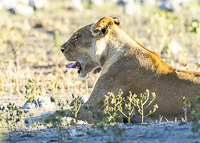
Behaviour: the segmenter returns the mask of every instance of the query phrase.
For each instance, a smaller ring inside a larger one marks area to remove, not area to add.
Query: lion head
[[[120,20],[118,17],[108,18],[110,17],[105,17],[101,19],[96,23],[92,24],[91,24],[77,30],[71,37],[68,41],[61,46],[61,50],[64,55],[66,60],[70,61],[74,61],[74,63],[67,64],[66,67],[69,68],[77,68],[79,76],[82,78],[87,76],[89,72],[92,72],[95,68],[100,67],[101,67],[102,63],[101,62],[102,57],[106,48],[106,43],[109,36],[109,34],[113,26],[119,26],[120,24]]]

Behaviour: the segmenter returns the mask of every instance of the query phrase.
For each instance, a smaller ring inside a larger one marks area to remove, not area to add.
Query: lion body
[[[72,47],[75,49],[79,50],[81,54],[72,60],[84,59],[84,55],[90,57],[88,61],[84,61],[86,65],[91,63],[92,70],[93,69],[99,66],[103,69],[102,70],[89,99],[86,103],[94,109],[98,109],[97,100],[99,97],[104,100],[104,96],[109,92],[117,93],[121,88],[123,91],[123,96],[127,97],[130,91],[138,95],[142,94],[147,88],[151,92],[155,92],[156,98],[154,102],[159,107],[155,113],[149,117],[158,119],[158,114],[168,118],[174,118],[184,114],[183,109],[184,105],[182,101],[182,97],[185,96],[188,101],[194,100],[197,95],[200,94],[200,73],[189,71],[178,70],[166,64],[157,53],[150,51],[139,44],[127,34],[124,30],[119,27],[120,22],[119,19],[105,18],[101,18],[97,23],[84,27],[76,32],[87,36],[80,39],[79,38],[81,47]],[[88,121],[88,113],[83,111],[81,112],[81,118],[90,122],[91,118]],[[70,40],[63,45],[65,50],[75,43],[71,40]],[[81,49],[87,49],[86,53],[82,52]],[[85,44],[81,41],[86,41],[90,43]],[[152,109],[152,105],[147,110]],[[67,60],[68,58],[64,53]],[[88,45],[85,48],[84,45]],[[90,34],[83,34],[88,33]]]
[[[106,17],[101,19],[96,23],[84,27],[75,32],[72,36],[61,48],[61,50],[68,61],[76,61],[80,63],[79,77],[86,77],[88,73],[94,70],[95,68],[100,66],[102,70],[88,101],[84,104],[88,104],[93,109],[98,109],[98,98],[104,99],[104,95],[106,95],[110,92],[118,93],[119,89],[123,89],[123,96],[126,97],[129,95],[129,91],[138,95],[142,94],[147,88],[151,92],[155,92],[156,98],[151,106],[148,107],[146,111],[152,109],[153,104],[157,104],[158,108],[155,113],[149,116],[150,118],[159,120],[159,114],[169,119],[185,115],[184,114],[183,109],[184,105],[182,101],[182,97],[185,96],[188,101],[194,100],[197,95],[200,94],[200,73],[197,72],[178,70],[166,64],[157,53],[150,51],[139,44],[127,34],[124,30],[120,28],[120,20],[117,18],[112,18]],[[96,120],[88,112],[81,108],[80,111],[80,119],[85,120],[90,123]]]

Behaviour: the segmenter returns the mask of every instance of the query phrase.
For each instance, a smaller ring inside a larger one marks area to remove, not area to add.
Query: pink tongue
[[[80,63],[76,62],[77,63],[72,63],[66,64],[66,67],[69,68],[80,68]]]

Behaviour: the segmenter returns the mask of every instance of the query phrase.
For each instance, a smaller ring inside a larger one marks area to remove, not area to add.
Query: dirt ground
[[[123,143],[173,143],[200,143],[200,137],[199,133],[194,133],[190,131],[190,124],[183,122],[163,122],[161,123],[154,123],[150,125],[140,125],[128,124],[122,125],[122,124],[114,126],[104,126],[102,130],[95,128],[89,124],[81,124],[74,126],[63,128],[61,130],[62,135],[58,136],[58,129],[54,128],[48,128],[44,127],[40,129],[33,129],[23,130],[19,131],[14,134],[13,133],[9,133],[2,138],[2,142],[9,143],[54,143],[58,142],[67,143],[67,142],[74,143],[74,142],[81,143],[93,143],[91,142],[100,143],[107,143],[111,142],[118,143],[116,142]]]

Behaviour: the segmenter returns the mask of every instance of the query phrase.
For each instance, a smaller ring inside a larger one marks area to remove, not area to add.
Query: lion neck
[[[139,61],[137,62],[133,62],[132,65],[133,66],[138,69],[142,67],[146,69],[149,69],[153,71],[151,72],[156,72],[163,73],[167,74],[168,72],[172,72],[171,67],[164,63],[158,54],[155,53],[148,50],[139,44],[122,29],[117,26],[115,26],[110,33],[105,36],[99,40],[98,40],[96,44],[96,48],[98,52],[96,52],[99,60],[100,65],[102,69],[102,74],[106,73],[111,66],[121,58],[125,56],[131,57],[136,59],[133,61]],[[143,58],[147,56],[149,56],[149,60],[148,62]],[[160,67],[160,63],[162,65],[161,68],[156,69],[156,67]],[[152,65],[154,65],[153,67],[152,69]]]
[[[131,46],[133,44],[137,44],[136,42],[131,39],[132,38],[125,33],[127,32],[125,32],[117,26],[113,26],[112,32],[111,30],[110,33],[105,36],[97,41],[96,44],[96,54],[99,60],[100,65],[102,69],[102,74],[104,74],[109,68],[111,66],[126,53]]]

